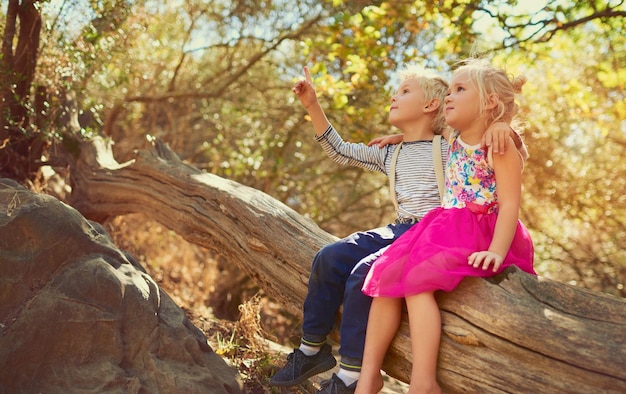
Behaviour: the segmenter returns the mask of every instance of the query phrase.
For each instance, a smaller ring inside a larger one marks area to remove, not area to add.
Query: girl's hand
[[[494,252],[488,251],[473,252],[468,258],[468,264],[475,268],[479,268],[482,263],[482,270],[488,270],[489,266],[493,264],[493,272],[497,272],[501,266],[503,262],[503,257],[498,254]]]
[[[294,86],[292,90],[297,96],[303,106],[307,109],[312,105],[317,102],[317,98],[315,90],[313,86],[313,82],[309,72],[308,67],[305,66],[304,69],[305,79],[297,82]]]
[[[393,145],[398,144],[403,141],[403,134],[396,134],[394,135],[377,137],[371,140],[367,145],[370,146],[377,145],[381,148],[385,147],[387,145]]]

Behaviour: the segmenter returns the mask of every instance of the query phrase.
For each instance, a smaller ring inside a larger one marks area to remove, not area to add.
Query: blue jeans
[[[319,346],[326,342],[326,338],[334,326],[338,311],[343,301],[343,309],[340,330],[340,342],[341,368],[360,371],[362,361],[368,317],[372,299],[362,293],[361,288],[377,252],[389,245],[413,225],[409,223],[405,224],[390,224],[384,227],[362,232],[357,232],[334,243],[324,246],[314,258],[308,285],[308,292],[304,302],[302,333],[302,343],[314,346]]]

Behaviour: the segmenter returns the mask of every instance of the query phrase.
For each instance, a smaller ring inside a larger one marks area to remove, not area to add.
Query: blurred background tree
[[[347,141],[366,142],[374,136],[396,132],[386,123],[395,72],[411,61],[448,75],[453,62],[472,53],[485,53],[514,74],[523,73],[530,79],[520,100],[526,121],[525,139],[531,155],[525,170],[522,220],[528,225],[536,242],[538,271],[547,277],[622,296],[626,296],[626,169],[622,158],[626,156],[626,45],[624,1],[522,1],[512,0],[378,1],[304,0],[300,2],[236,0],[232,1],[68,0],[33,1],[0,0],[3,32],[0,92],[0,174],[27,183],[41,182],[40,166],[47,163],[50,142],[61,142],[71,150],[73,140],[102,134],[113,140],[117,160],[122,163],[146,145],[146,138],[162,138],[185,160],[202,169],[262,190],[316,221],[323,229],[339,236],[386,223],[394,217],[384,176],[335,165],[323,155],[313,138],[313,129],[290,89],[306,64],[311,68],[320,100],[330,119]],[[51,163],[58,172],[64,163]]]

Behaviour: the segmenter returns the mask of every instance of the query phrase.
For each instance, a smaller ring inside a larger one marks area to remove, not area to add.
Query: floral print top
[[[493,168],[488,162],[486,149],[482,148],[480,144],[471,146],[462,141],[457,130],[450,137],[446,174],[446,191],[443,204],[443,208],[462,208],[467,207],[479,213],[488,213],[497,212],[497,199],[495,173]]]

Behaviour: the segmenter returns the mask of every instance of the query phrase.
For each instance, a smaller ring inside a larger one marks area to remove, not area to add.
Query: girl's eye
[[[457,90],[457,92],[460,92],[466,90],[462,87],[458,87]]]
[[[407,94],[405,93],[409,93],[409,90],[408,89],[404,89],[403,92],[403,93]]]

